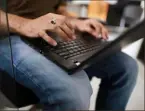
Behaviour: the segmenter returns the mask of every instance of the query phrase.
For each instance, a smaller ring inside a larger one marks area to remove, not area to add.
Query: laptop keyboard
[[[102,43],[105,45],[105,42],[102,42],[102,40],[91,41],[87,42],[88,41],[83,41],[80,39],[81,40],[77,39],[76,40],[68,42],[59,42],[57,46],[55,47],[53,47],[47,44],[48,43],[43,43],[44,48],[47,50],[51,51],[60,56],[64,58],[64,59],[68,59],[76,56],[84,55],[86,53],[90,52],[95,51],[103,46]]]

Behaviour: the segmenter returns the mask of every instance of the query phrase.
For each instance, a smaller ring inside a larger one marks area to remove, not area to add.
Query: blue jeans
[[[91,78],[94,76],[98,77],[102,79],[98,96],[96,107],[96,109],[109,109],[114,110],[118,109],[121,110],[125,110],[125,108],[136,82],[137,74],[137,66],[135,61],[130,57],[123,53],[119,52],[105,59],[98,63],[96,63],[91,66],[83,71],[80,71],[73,75],[69,75],[63,70],[52,62],[41,55],[34,50],[26,44],[17,36],[11,36],[11,40],[13,52],[14,68],[16,81],[25,86],[29,88],[39,97],[40,101],[44,106],[44,110],[56,111],[81,110],[88,110],[89,106],[90,98],[92,91],[88,78],[86,74]],[[4,49],[9,46],[6,42],[7,38],[6,40],[0,41],[0,68],[6,71],[13,77],[15,76],[10,73],[10,70],[7,64],[10,62],[10,52]]]
[[[127,55],[121,52],[119,52],[117,53],[112,55],[97,63],[96,63],[85,70],[88,75],[90,79],[94,76],[95,76],[101,79],[100,87],[99,90],[96,103],[96,110],[116,110],[114,111],[121,110],[121,111],[125,110],[127,104],[133,90],[135,86],[137,78],[138,71],[138,67],[136,61]]]

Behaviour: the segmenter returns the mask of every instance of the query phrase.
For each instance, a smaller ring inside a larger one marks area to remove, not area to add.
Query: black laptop
[[[94,63],[94,61],[97,62],[114,53],[124,47],[140,39],[145,37],[145,20],[142,21],[129,29],[128,29],[120,35],[113,41],[105,41],[102,39],[97,39],[97,40],[89,34],[87,33],[77,33],[77,39],[73,41],[67,42],[62,41],[57,38],[57,35],[50,33],[49,34],[55,38],[58,43],[59,44],[55,47],[52,46],[47,43],[43,40],[42,39],[36,40],[25,40],[28,44],[34,48],[40,53],[51,60],[66,71],[70,74],[72,74],[77,71],[85,68]]]

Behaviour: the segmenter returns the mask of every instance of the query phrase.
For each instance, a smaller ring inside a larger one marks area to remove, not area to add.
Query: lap
[[[99,62],[96,63],[85,69],[85,70],[90,78],[93,78],[91,77],[95,76],[99,78],[104,78],[113,76],[114,74],[118,74],[126,72],[131,75],[134,71],[134,74],[137,70],[137,64],[135,60],[133,58],[126,54],[120,51],[119,51],[115,53],[110,56],[107,57]]]
[[[15,74],[13,76],[11,73],[11,76],[15,77],[15,78],[20,84],[24,85],[29,88],[33,90],[39,96],[40,93],[43,92],[48,92],[53,100],[56,100],[61,98],[60,93],[66,88],[75,93],[76,92],[86,95],[87,99],[89,99],[89,97],[91,94],[91,87],[87,76],[85,72],[83,71],[77,72],[77,73],[73,75],[69,75],[63,70],[55,64],[31,48],[26,44],[17,36],[13,36],[11,41],[12,43],[14,70]],[[1,41],[0,44],[0,57],[1,55],[0,63],[0,67],[10,73],[8,68],[7,65],[3,65],[2,62],[3,61],[7,61],[7,63],[10,63],[10,59],[11,59],[10,55],[10,51],[6,51],[5,48],[8,47],[9,43],[8,45],[5,41]]]

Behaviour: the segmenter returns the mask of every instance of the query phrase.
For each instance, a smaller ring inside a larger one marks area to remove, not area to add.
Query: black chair
[[[140,6],[136,5],[127,5],[124,9],[122,18],[121,19],[120,25],[121,27],[125,27],[125,25],[131,26],[138,22],[139,21],[140,21],[142,13],[143,13],[143,10]]]
[[[145,40],[144,40],[141,47],[138,57],[140,59],[143,64],[145,64],[145,60],[144,55],[145,51],[144,53]]]
[[[8,99],[13,105],[9,106],[5,106],[7,107],[14,108],[19,108],[27,106],[32,104],[36,104],[40,101],[39,100],[33,92],[29,89],[23,86],[18,83],[10,76],[5,72],[4,71],[0,69],[0,90]]]

